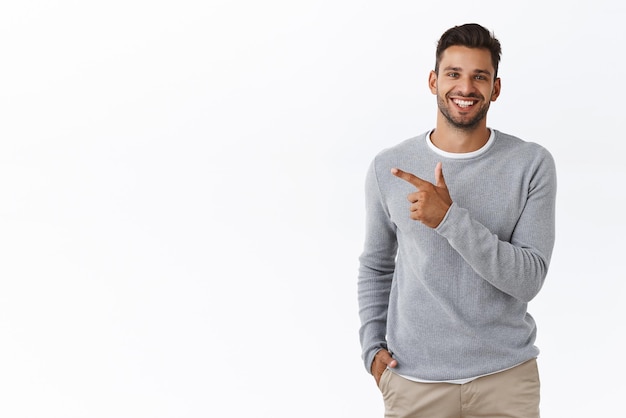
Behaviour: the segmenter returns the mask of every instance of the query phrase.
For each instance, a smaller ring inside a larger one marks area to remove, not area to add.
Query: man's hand
[[[375,356],[371,366],[371,371],[378,387],[380,380],[383,373],[387,367],[394,368],[397,366],[397,362],[386,349],[380,349]]]
[[[436,228],[444,218],[452,202],[442,171],[442,163],[440,162],[436,165],[435,172],[435,185],[414,175],[395,168],[391,169],[391,173],[415,186],[418,190],[408,195],[407,199],[411,202],[410,211],[410,215],[411,219],[419,221],[431,228]]]

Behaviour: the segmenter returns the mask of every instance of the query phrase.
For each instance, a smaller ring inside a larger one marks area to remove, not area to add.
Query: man
[[[359,269],[358,292],[362,354],[366,369],[373,375],[383,395],[386,417],[539,417],[539,384],[535,322],[527,310],[527,303],[536,296],[544,283],[554,245],[556,177],[552,155],[540,145],[488,128],[486,118],[489,107],[500,95],[501,83],[498,72],[501,50],[499,41],[485,28],[474,23],[447,29],[437,44],[435,69],[429,75],[429,88],[437,98],[438,109],[435,129],[378,153],[366,175],[366,236]]]

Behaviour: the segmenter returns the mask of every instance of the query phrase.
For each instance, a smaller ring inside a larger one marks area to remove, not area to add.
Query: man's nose
[[[474,87],[473,78],[468,76],[469,77],[461,77],[458,82],[458,87],[460,91],[464,94],[468,94],[474,91]]]

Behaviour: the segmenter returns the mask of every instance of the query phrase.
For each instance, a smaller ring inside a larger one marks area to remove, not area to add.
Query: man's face
[[[486,49],[469,48],[461,46],[452,46],[445,50],[440,61],[438,73],[431,72],[429,82],[432,93],[437,95],[439,110],[449,124],[456,128],[466,130],[472,130],[485,118],[491,102],[496,100],[500,91],[500,79],[494,79],[495,71],[492,64],[490,52]]]

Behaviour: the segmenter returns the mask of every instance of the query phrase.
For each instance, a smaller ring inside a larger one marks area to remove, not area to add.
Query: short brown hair
[[[443,52],[448,48],[452,46],[464,46],[470,48],[475,48],[486,49],[490,51],[493,65],[495,72],[494,77],[497,77],[498,69],[501,53],[501,46],[499,41],[491,32],[481,25],[474,23],[469,23],[462,25],[453,27],[444,32],[437,44],[436,55],[435,72],[438,73],[439,65]]]

